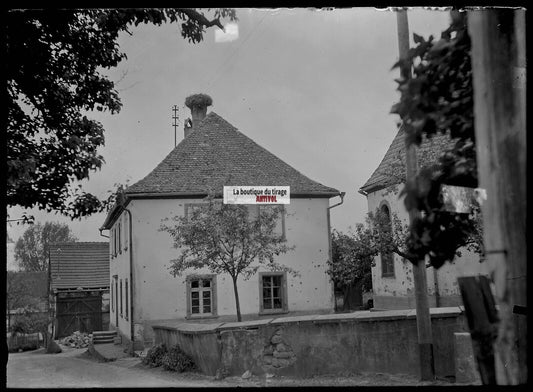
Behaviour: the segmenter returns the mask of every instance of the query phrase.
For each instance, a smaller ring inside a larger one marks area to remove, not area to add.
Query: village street
[[[270,378],[253,376],[249,379],[243,379],[239,377],[229,377],[223,380],[216,380],[212,377],[194,372],[182,373],[182,374],[166,371],[160,368],[149,368],[141,365],[139,358],[123,358],[112,362],[102,363],[96,362],[87,355],[87,349],[63,348],[63,352],[59,354],[46,354],[43,349],[18,353],[10,353],[7,366],[7,387],[14,388],[51,388],[126,387],[266,387],[293,386],[367,386],[406,385],[416,386],[427,385],[449,386],[458,385],[445,381],[420,382],[416,376],[394,375],[380,373],[339,376],[335,375],[315,377],[307,379],[300,379],[285,377],[274,377]]]
[[[43,349],[18,353],[10,353],[7,366],[7,387],[16,388],[52,388],[127,387],[196,387],[214,386],[209,380],[188,380],[175,377],[164,377],[141,367],[131,368],[141,361],[137,358],[128,358],[106,363],[98,363],[83,355],[88,349],[65,349],[61,354],[46,354]]]

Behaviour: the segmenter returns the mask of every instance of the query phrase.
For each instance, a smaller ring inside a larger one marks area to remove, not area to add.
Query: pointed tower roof
[[[365,194],[371,193],[387,187],[405,182],[405,132],[403,127],[400,128],[380,163],[370,177],[359,190],[360,193]],[[421,168],[437,162],[439,155],[447,149],[453,146],[453,142],[448,135],[443,135],[439,133],[430,138],[424,138],[421,144],[417,150],[418,166]]]

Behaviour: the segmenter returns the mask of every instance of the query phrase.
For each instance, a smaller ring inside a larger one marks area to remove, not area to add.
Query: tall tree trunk
[[[239,297],[237,285],[237,275],[236,277],[232,277],[236,306],[237,317],[237,321],[240,322],[242,321],[240,307]]]

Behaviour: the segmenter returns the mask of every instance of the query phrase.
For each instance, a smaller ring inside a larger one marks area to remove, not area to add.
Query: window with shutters
[[[191,275],[186,278],[187,288],[187,317],[191,318],[212,317],[217,316],[216,280],[216,275],[212,274],[208,275]]]
[[[259,272],[260,314],[279,313],[283,313],[288,312],[286,273],[284,272]]]

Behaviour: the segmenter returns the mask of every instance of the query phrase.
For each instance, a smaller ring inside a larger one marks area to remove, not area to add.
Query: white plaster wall
[[[372,269],[372,273],[373,295],[404,296],[414,294],[414,287],[411,263],[394,254],[394,277],[382,277],[381,255],[375,256],[375,265]],[[368,194],[367,199],[369,212],[375,212],[385,201],[389,208],[391,215],[396,214],[401,220],[407,224],[409,219],[407,211],[403,207],[403,201],[398,199],[398,193],[401,189],[399,186],[397,192],[392,192],[385,189]]]
[[[114,291],[114,295],[118,296],[118,306],[117,308],[115,298],[113,298],[114,306],[110,305],[110,324],[117,326],[123,334],[129,337],[131,332],[131,321],[132,319],[128,308],[128,321],[125,317],[125,279],[128,279],[128,288],[131,293],[130,270],[129,262],[131,247],[127,241],[128,235],[128,231],[123,229],[126,222],[125,217],[127,213],[124,211],[114,224],[113,228],[116,228],[120,220],[122,223],[122,228],[121,232],[122,236],[122,244],[120,252],[118,249],[118,242],[117,245],[117,255],[115,256],[111,255],[111,249],[113,240],[110,229],[110,237],[109,241],[110,245],[110,285],[114,285],[113,275],[118,275],[118,290],[120,291],[120,281],[122,278],[122,285],[123,295],[122,299],[123,303],[123,312],[121,317],[120,313],[120,293]],[[128,296],[128,307],[130,307],[131,295],[130,293]],[[116,313],[118,313],[118,327],[116,324]],[[111,294],[109,294],[110,300],[111,302]],[[113,310],[113,306],[116,308]]]
[[[412,268],[412,263],[394,254],[394,261],[395,277],[382,277],[381,259],[379,255],[375,258],[376,264],[372,269],[373,295],[394,296],[414,295],[414,286]],[[447,263],[437,270],[437,279],[439,295],[459,295],[457,276],[469,276],[489,273],[485,263],[479,263],[479,256],[461,247],[461,257],[457,257],[453,263]],[[403,222],[408,223],[409,217],[403,203],[403,198],[397,198],[404,185],[399,185],[394,191],[380,190],[367,195],[369,212],[374,212],[386,201],[392,214],[396,213]],[[435,293],[434,269],[431,267],[426,269],[428,291],[430,295]]]
[[[185,277],[190,274],[211,273],[207,270],[190,270],[177,277],[173,277],[168,270],[171,260],[179,255],[179,250],[172,247],[172,240],[168,233],[159,231],[162,219],[184,214],[184,206],[188,203],[198,203],[198,199],[154,199],[150,200],[132,200],[128,207],[133,216],[135,323],[150,320],[178,318],[185,318],[187,307]],[[331,281],[326,273],[329,248],[327,225],[327,213],[328,199],[291,199],[291,204],[285,206],[287,213],[285,224],[288,244],[296,246],[295,250],[279,257],[279,262],[290,266],[300,272],[301,277],[297,278],[287,275],[288,305],[290,311],[333,310],[333,291]],[[258,274],[245,281],[240,277],[238,281],[241,314],[257,314],[259,310],[259,287]],[[217,280],[217,307],[218,315],[236,315],[232,279],[227,275],[218,275]]]

